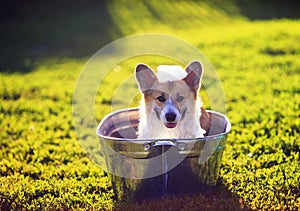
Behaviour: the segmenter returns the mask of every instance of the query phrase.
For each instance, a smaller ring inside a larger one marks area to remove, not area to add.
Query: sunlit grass
[[[300,96],[300,25],[299,20],[290,20],[286,19],[251,21],[244,16],[233,1],[228,1],[227,5],[220,6],[221,1],[156,1],[114,1],[107,6],[114,22],[122,35],[146,33],[160,33],[172,35],[189,42],[201,50],[214,66],[221,81],[226,97],[226,113],[232,124],[232,128],[222,162],[219,184],[243,199],[246,205],[254,209],[277,209],[281,210],[296,209],[300,206],[299,172]],[[112,197],[111,185],[106,174],[87,158],[76,137],[72,116],[72,97],[78,77],[88,59],[63,59],[53,58],[38,62],[30,73],[0,73],[0,202],[12,209],[112,209],[115,202]],[[141,97],[133,76],[136,63],[146,63],[154,69],[161,64],[178,63],[173,59],[149,55],[131,58],[119,63],[107,74],[99,87],[95,101],[95,115],[98,122],[110,111],[118,109],[137,106]],[[206,108],[211,107],[210,102],[204,86],[200,93]]]

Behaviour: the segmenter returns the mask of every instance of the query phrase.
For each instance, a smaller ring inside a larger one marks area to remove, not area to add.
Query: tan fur
[[[206,131],[206,134],[204,135],[208,135],[209,133],[210,128],[211,124],[211,121],[209,113],[207,113],[204,107],[201,107],[201,111],[200,124],[202,128]]]

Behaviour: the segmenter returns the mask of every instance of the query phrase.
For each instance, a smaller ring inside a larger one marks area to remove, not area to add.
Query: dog
[[[142,94],[142,98],[139,110],[139,124],[137,134],[139,139],[191,138],[200,138],[207,134],[210,126],[210,116],[202,106],[202,101],[198,94],[200,89],[203,73],[203,67],[199,61],[193,61],[184,70],[181,66],[175,65],[161,65],[157,67],[158,71],[156,75],[151,68],[144,64],[138,64],[135,69],[135,76],[139,89]]]

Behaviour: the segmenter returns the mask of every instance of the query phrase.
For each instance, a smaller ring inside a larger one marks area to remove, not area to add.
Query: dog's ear
[[[151,88],[156,81],[158,80],[155,74],[151,68],[143,64],[138,64],[136,67],[135,72],[135,76],[139,86],[139,89],[143,92],[147,91],[147,90],[151,89]]]
[[[185,70],[186,70],[187,74],[186,78],[184,78],[185,81],[192,90],[193,90],[196,94],[199,89],[201,85],[201,82],[203,73],[203,69],[201,63],[198,61],[193,61],[187,66]]]

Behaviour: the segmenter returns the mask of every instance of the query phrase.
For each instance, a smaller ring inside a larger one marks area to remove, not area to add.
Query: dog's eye
[[[160,96],[156,99],[160,102],[165,102],[166,100],[166,98],[165,97],[161,95],[162,96]]]
[[[177,96],[176,101],[179,102],[183,101],[184,99],[184,97],[182,96]]]

